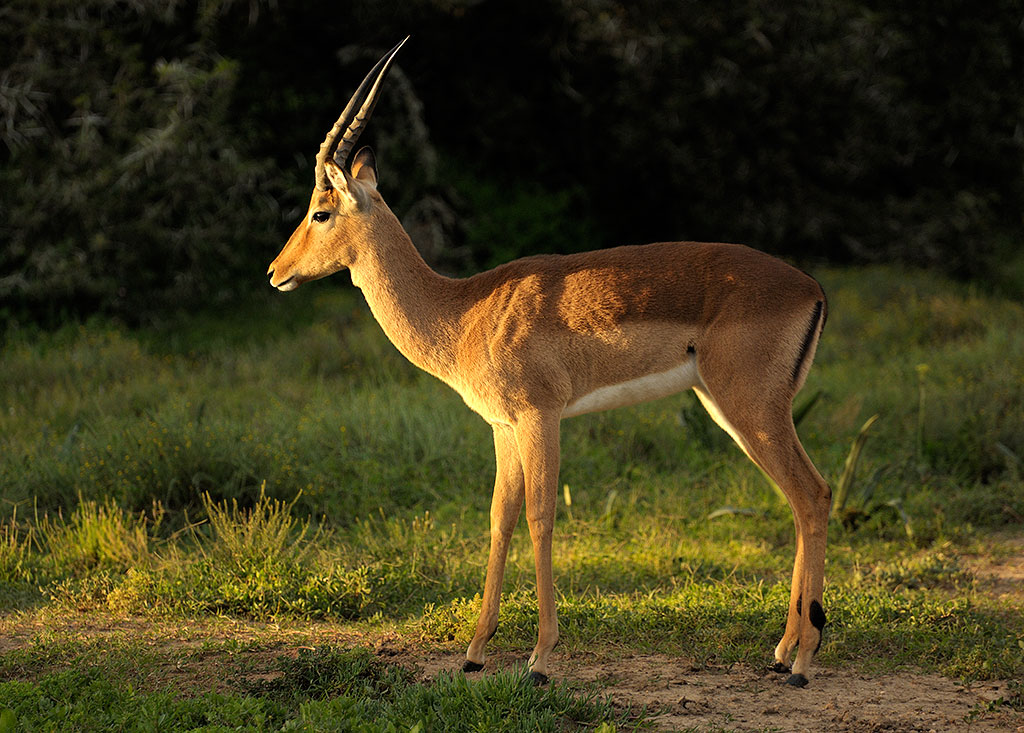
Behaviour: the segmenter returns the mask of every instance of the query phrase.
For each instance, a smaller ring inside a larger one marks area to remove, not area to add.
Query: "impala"
[[[365,146],[346,162],[375,105],[382,81],[404,40],[382,58],[362,82],[322,144],[316,158],[315,183],[307,214],[269,268],[270,284],[283,292],[347,268],[388,338],[414,364],[450,385],[493,429],[496,471],[490,514],[490,546],[481,613],[462,668],[469,673],[483,668],[486,643],[497,629],[500,594],[510,539],[524,503],[534,553],[539,615],[538,640],[528,663],[534,683],[546,683],[551,652],[558,638],[551,555],[560,454],[560,421],[567,417],[627,405],[693,389],[714,420],[785,493],[794,515],[796,551],[785,631],[774,652],[773,672],[788,673],[787,684],[804,687],[825,626],[822,598],[827,522],[832,492],[804,452],[792,420],[792,402],[808,373],[826,318],[826,299],[817,281],[777,259],[741,245],[679,242],[620,247],[563,256],[545,255],[522,258],[465,279],[445,278],[429,268],[377,190],[378,172],[373,152]]]

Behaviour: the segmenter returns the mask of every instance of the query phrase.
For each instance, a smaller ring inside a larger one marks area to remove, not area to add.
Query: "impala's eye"
[[[330,216],[329,212],[320,211],[314,213],[312,217],[313,221],[320,223],[326,222]]]

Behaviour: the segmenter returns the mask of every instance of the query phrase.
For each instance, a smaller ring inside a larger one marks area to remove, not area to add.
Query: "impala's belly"
[[[586,413],[600,411],[656,399],[689,389],[701,383],[695,357],[690,355],[683,363],[669,370],[650,374],[622,382],[601,387],[576,399],[567,405],[562,416],[570,417]]]

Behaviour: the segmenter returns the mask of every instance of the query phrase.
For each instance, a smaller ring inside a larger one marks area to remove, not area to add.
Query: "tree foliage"
[[[131,316],[155,312],[167,307],[220,301],[238,292],[237,276],[250,266],[254,240],[265,245],[278,220],[271,165],[251,156],[231,114],[239,67],[198,37],[163,50],[148,41],[179,32],[178,18],[163,2],[81,2],[16,3],[0,11],[5,50],[2,85],[4,165],[0,172],[0,237],[0,303],[47,318],[102,309]]]
[[[838,261],[896,259],[968,276],[985,276],[1020,238],[1024,172],[1024,8],[1011,0],[984,3],[856,0],[728,3],[597,0],[525,0],[511,4],[471,0],[351,1],[327,8],[315,0],[197,0],[169,3],[153,0],[15,0],[0,10],[0,310],[39,317],[101,310],[135,316],[224,300],[263,286],[262,271],[305,206],[316,148],[344,101],[380,52],[411,31],[367,137],[379,150],[385,196],[431,261],[452,272],[487,265],[508,256],[668,239],[739,240],[787,256]]]

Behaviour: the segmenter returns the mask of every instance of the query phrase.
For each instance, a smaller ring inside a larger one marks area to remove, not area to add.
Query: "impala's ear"
[[[345,207],[352,208],[364,209],[368,202],[368,195],[358,185],[354,185],[354,178],[334,161],[329,159],[324,164],[326,173],[332,187]]]
[[[367,146],[360,149],[355,155],[351,165],[351,175],[355,178],[376,188],[378,179],[377,174],[377,167],[374,153],[371,148]]]

